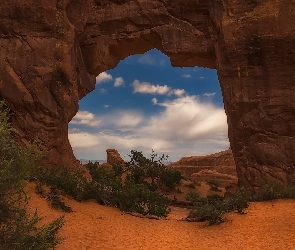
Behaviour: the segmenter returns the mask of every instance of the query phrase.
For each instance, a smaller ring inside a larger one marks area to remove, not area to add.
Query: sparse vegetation
[[[194,200],[194,206],[191,210],[188,217],[188,221],[197,221],[199,222],[208,221],[209,225],[218,224],[224,221],[223,215],[228,212],[236,210],[241,213],[243,213],[243,209],[248,207],[248,203],[249,197],[243,192],[240,191],[236,193],[231,197],[225,198],[215,194],[209,195],[205,198],[199,198]]]
[[[52,249],[63,240],[56,235],[63,224],[63,216],[50,223],[38,227],[37,224],[41,219],[36,212],[31,216],[27,213],[26,208],[28,198],[24,191],[24,186],[29,179],[33,177],[36,171],[38,162],[40,155],[36,154],[36,144],[33,143],[32,146],[26,149],[22,149],[16,144],[12,138],[13,134],[18,133],[10,126],[8,111],[5,107],[3,101],[0,101],[0,189],[0,249],[23,250],[23,249],[40,250]]]
[[[154,215],[160,217],[166,217],[169,212],[169,208],[170,200],[160,195],[158,191],[162,187],[173,188],[181,181],[181,174],[174,169],[170,169],[160,162],[160,160],[156,160],[157,155],[153,152],[151,159],[144,158],[141,152],[131,151],[131,160],[125,165],[100,165],[96,163],[89,163],[85,165],[88,170],[93,180],[87,180],[83,171],[72,171],[64,166],[60,166],[53,169],[41,170],[37,178],[41,183],[52,187],[50,188],[61,190],[64,194],[68,194],[79,201],[90,199],[96,199],[100,204],[118,207],[121,210],[127,212],[135,212],[147,215]],[[126,178],[124,182],[122,177],[124,174]],[[58,202],[59,206],[62,203]]]
[[[209,185],[211,190],[213,191],[217,191],[218,192],[222,190],[220,190],[221,182],[221,181],[217,179],[211,179],[207,181],[208,185]]]
[[[253,201],[265,201],[277,199],[295,199],[295,186],[285,186],[281,183],[277,181],[263,180],[260,183],[260,187],[258,191],[252,198]]]
[[[160,189],[164,187],[171,189],[175,189],[176,186],[180,184],[182,177],[180,172],[172,168],[166,166],[163,162],[167,160],[168,156],[163,155],[159,157],[153,150],[151,156],[150,154],[150,159],[146,158],[142,153],[132,149],[130,156],[131,160],[126,164],[126,168],[125,172],[127,173],[127,179],[132,179],[136,183],[140,184],[146,182],[150,179],[151,181],[150,183],[152,188]]]
[[[195,191],[188,191],[185,198],[186,198],[187,201],[194,203],[198,201],[199,201],[200,197],[200,195]]]

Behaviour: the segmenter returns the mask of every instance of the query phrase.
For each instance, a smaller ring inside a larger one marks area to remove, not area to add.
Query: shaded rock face
[[[119,153],[116,149],[108,149],[106,150],[107,154],[107,164],[112,164],[110,165],[116,164],[121,165],[119,164],[123,164],[125,163],[123,159],[121,157]]]
[[[229,126],[229,138],[236,164],[239,184],[245,186],[256,186],[262,177],[279,180],[287,184],[293,184],[295,179],[295,86],[294,81],[295,59],[295,0],[215,0],[211,1],[203,0],[194,1],[182,0],[47,0],[40,1],[26,0],[2,0],[0,6],[0,98],[6,100],[11,110],[13,126],[20,131],[19,142],[25,146],[37,134],[42,148],[48,149],[43,163],[52,164],[77,164],[68,140],[68,123],[78,111],[78,101],[95,88],[95,75],[115,67],[119,61],[132,54],[142,53],[153,48],[157,48],[170,57],[173,66],[199,66],[217,69]]]

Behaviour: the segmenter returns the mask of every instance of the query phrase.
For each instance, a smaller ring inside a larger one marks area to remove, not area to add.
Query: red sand
[[[295,201],[291,200],[282,200],[260,203],[251,203],[246,215],[241,215],[234,213],[229,214],[225,223],[213,226],[208,226],[204,223],[195,223],[179,221],[186,213],[185,209],[177,208],[173,208],[172,213],[167,220],[155,220],[135,217],[127,214],[123,214],[117,209],[99,205],[94,201],[89,201],[81,203],[65,198],[66,204],[72,207],[74,213],[64,213],[50,208],[46,200],[35,194],[33,186],[30,185],[31,190],[30,194],[31,198],[29,205],[31,213],[38,207],[38,213],[45,218],[41,221],[47,222],[65,214],[65,224],[60,232],[60,236],[67,237],[65,241],[56,248],[59,250],[89,250],[96,249],[113,250],[124,249],[137,250],[141,249],[145,250],[149,249],[154,250],[163,249],[167,250],[190,249],[224,249],[228,250],[243,249],[265,249],[269,250],[273,249],[288,250],[295,249]]]

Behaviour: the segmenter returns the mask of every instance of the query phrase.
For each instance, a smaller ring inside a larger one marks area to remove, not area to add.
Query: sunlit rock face
[[[122,158],[118,151],[115,149],[108,149],[106,150],[107,154],[107,163],[113,165],[113,164],[117,165],[124,164],[125,162]]]
[[[45,0],[41,1],[29,0],[3,0],[0,5],[0,98],[6,100],[11,110],[13,126],[20,131],[18,141],[24,145],[37,135],[43,147],[48,150],[43,160],[48,164],[77,164],[68,139],[68,123],[78,111],[78,100],[94,89],[96,75],[108,69],[115,67],[119,61],[132,54],[142,53],[153,48],[157,48],[170,57],[173,66],[199,66],[217,69],[224,99],[225,110],[228,117],[229,137],[237,168],[239,183],[244,186],[257,186],[262,177],[277,179],[287,184],[292,184],[295,179],[295,88],[294,80],[295,60],[295,1],[285,0],[211,0],[169,0]]]

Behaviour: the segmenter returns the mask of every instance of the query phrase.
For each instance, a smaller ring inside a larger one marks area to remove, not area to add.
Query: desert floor
[[[186,249],[228,249],[260,249],[273,249],[288,250],[295,249],[295,201],[289,200],[281,200],[259,203],[251,203],[246,215],[241,215],[234,213],[228,214],[226,218],[226,222],[219,225],[211,226],[207,226],[206,223],[194,223],[180,220],[186,216],[187,212],[184,208],[172,208],[172,212],[169,216],[167,220],[157,220],[135,217],[128,214],[123,214],[117,209],[99,205],[94,201],[89,201],[80,203],[70,199],[65,198],[66,204],[72,207],[74,213],[66,213],[52,209],[44,198],[39,197],[34,191],[34,187],[31,183],[28,188],[30,189],[29,195],[31,198],[29,202],[29,209],[33,213],[37,207],[39,215],[43,217],[43,222],[52,221],[65,213],[65,223],[59,235],[66,238],[63,243],[56,248],[59,250],[90,250],[94,249],[115,250],[120,249],[129,250],[150,249],[154,250],[163,249],[171,250]]]

